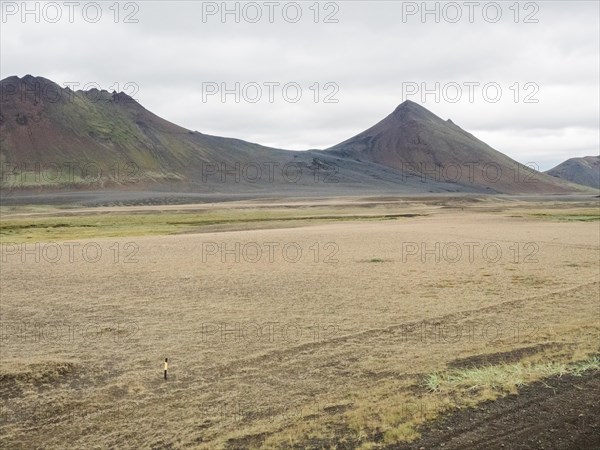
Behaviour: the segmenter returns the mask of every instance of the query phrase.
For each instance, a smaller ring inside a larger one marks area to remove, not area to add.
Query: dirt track
[[[485,403],[474,409],[458,412],[432,424],[422,431],[423,437],[409,445],[398,445],[387,447],[391,449],[429,449],[442,447],[446,449],[484,448],[523,449],[600,449],[600,380],[597,372],[581,377],[567,376],[557,377],[522,388],[518,395],[512,395],[499,400]]]

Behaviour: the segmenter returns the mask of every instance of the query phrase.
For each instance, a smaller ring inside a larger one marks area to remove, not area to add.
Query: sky
[[[238,138],[272,147],[299,150],[330,147],[363,131],[385,117],[407,98],[420,104],[444,119],[449,119],[498,150],[523,163],[534,163],[543,171],[571,157],[599,155],[600,141],[600,10],[598,1],[484,2],[322,1],[188,2],[17,2],[3,1],[0,34],[0,77],[32,75],[48,78],[63,86],[125,91],[154,113],[179,125],[208,134]]]

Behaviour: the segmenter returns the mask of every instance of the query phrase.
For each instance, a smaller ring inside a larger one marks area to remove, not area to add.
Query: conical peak
[[[393,115],[400,116],[410,116],[433,117],[438,117],[430,111],[417,103],[410,100],[405,100],[394,110]]]

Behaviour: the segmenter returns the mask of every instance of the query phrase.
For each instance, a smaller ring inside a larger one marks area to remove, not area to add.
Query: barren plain
[[[192,205],[89,208],[29,207],[3,208],[1,221],[2,263],[1,439],[6,448],[399,448],[426,437],[432,423],[458,411],[466,415],[483,403],[519,393],[523,386],[553,377],[578,377],[597,372],[600,300],[600,239],[598,197],[589,196],[576,199],[467,197],[278,199]],[[168,380],[163,379],[163,359],[168,358]]]

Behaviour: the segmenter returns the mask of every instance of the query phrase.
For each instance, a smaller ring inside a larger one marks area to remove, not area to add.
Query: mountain
[[[10,77],[0,81],[1,98],[0,111],[0,156],[2,193],[17,194],[21,191],[36,193],[79,190],[94,191],[101,190],[212,193],[227,193],[251,195],[287,194],[291,195],[385,193],[455,192],[457,188],[449,183],[431,183],[426,186],[417,180],[405,180],[397,171],[378,165],[346,160],[318,151],[295,152],[271,148],[236,139],[213,136],[185,129],[156,116],[126,94],[96,90],[72,91],[44,78],[27,75],[22,78]],[[477,192],[475,188],[467,188],[467,192]]]
[[[600,189],[600,156],[585,156],[587,157],[572,158],[567,160],[544,173],[574,183]]]
[[[63,88],[49,80],[28,75],[22,78],[12,77],[1,81],[2,96],[0,153],[3,161],[46,165],[51,164],[77,163],[83,165],[90,162],[107,171],[107,178],[117,183],[119,178],[113,168],[130,165],[135,167],[144,181],[159,182],[184,180],[198,176],[203,163],[215,162],[231,163],[274,155],[273,149],[233,139],[217,138],[182,128],[159,117],[147,110],[126,94],[95,90],[73,92],[67,88]]]
[[[326,150],[326,152],[340,157],[372,162],[402,171],[412,169],[428,180],[449,181],[454,180],[458,183],[474,186],[488,191],[506,193],[560,193],[573,190],[573,186],[568,186],[547,175],[539,173],[499,152],[456,125],[450,120],[445,121],[418,104],[407,100],[401,104],[388,116],[367,130],[349,139]]]
[[[577,192],[584,188],[530,170],[488,146],[449,121],[444,121],[415,103],[405,102],[383,121],[361,134],[330,149],[299,152],[271,148],[237,139],[213,136],[186,129],[158,117],[126,94],[101,90],[73,91],[44,78],[27,75],[22,78],[10,77],[1,81],[0,132],[1,193],[76,191],[144,191],[190,193],[226,193],[251,195],[359,195],[365,193],[404,194],[458,192],[487,193],[554,193]],[[443,169],[441,176],[422,176],[428,164]],[[462,166],[463,173],[457,178],[452,165]],[[496,166],[502,175],[494,181]],[[480,173],[485,165],[487,173]]]

